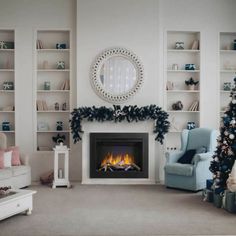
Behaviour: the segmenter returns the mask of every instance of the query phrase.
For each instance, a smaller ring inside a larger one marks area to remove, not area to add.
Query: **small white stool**
[[[66,148],[68,147],[63,145],[59,145],[54,148],[53,147],[54,153],[54,179],[53,183],[52,188],[56,188],[58,186],[67,186],[68,189],[71,186],[69,180],[69,148]],[[59,156],[60,154],[64,155],[64,178],[59,178],[58,175],[58,168]]]

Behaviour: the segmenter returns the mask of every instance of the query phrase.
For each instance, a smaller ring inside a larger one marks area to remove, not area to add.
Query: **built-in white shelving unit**
[[[37,30],[36,35],[36,102],[36,140],[36,149],[39,151],[52,151],[55,144],[51,138],[58,135],[62,136],[64,135],[66,139],[64,144],[70,147],[70,129],[69,124],[70,114],[71,94],[70,90],[71,72],[70,62],[71,54],[70,30]],[[57,129],[57,121],[64,123],[61,131]]]
[[[236,32],[221,32],[220,35],[219,53],[220,57],[220,116],[218,117],[222,117],[223,114],[230,101],[230,92],[231,91],[226,88],[228,86],[230,90],[230,83],[231,84],[231,88],[234,84],[234,79],[236,76]],[[234,39],[235,41],[235,47],[234,44]]]
[[[181,144],[180,141],[180,135],[183,129],[187,127],[187,122],[194,122],[197,128],[200,126],[200,62],[200,32],[180,31],[167,31],[165,39],[165,62],[164,66],[165,76],[165,84],[164,90],[166,91],[165,96],[165,109],[169,115],[169,120],[171,124],[170,130],[166,137],[166,149],[170,150],[179,149]],[[185,83],[185,80],[189,80],[191,77],[195,81],[199,81],[199,82],[192,91]],[[184,107],[180,110],[174,110],[172,105],[180,100]],[[186,70],[186,64],[194,64],[194,70]],[[192,110],[193,103],[199,104]],[[181,42],[182,47],[178,47],[178,42]]]
[[[15,145],[15,68],[15,34],[14,30],[10,29],[0,29],[0,132],[4,132],[7,136],[8,146]],[[4,130],[3,122],[9,122],[10,130]],[[10,87],[6,86],[8,83]]]

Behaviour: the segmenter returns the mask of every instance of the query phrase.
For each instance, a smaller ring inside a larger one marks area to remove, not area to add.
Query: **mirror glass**
[[[100,73],[100,81],[106,91],[115,95],[119,95],[127,92],[131,89],[133,88],[136,83],[137,77],[136,70],[132,62],[125,58],[120,56],[113,56],[105,61],[102,65]]]

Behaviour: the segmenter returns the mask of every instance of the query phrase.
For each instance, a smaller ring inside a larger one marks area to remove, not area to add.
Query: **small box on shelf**
[[[236,192],[231,192],[228,190],[225,191],[224,201],[223,208],[232,213],[236,213]]]

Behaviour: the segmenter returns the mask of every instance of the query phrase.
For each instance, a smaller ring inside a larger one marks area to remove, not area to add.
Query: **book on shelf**
[[[48,108],[47,104],[45,100],[42,101],[43,106],[43,110],[48,110]]]
[[[69,90],[70,89],[69,80],[67,79],[63,81],[60,87],[60,90]]]
[[[193,101],[188,110],[191,111],[198,111],[199,109],[199,101]]]
[[[193,50],[198,50],[199,48],[199,41],[198,40],[194,40],[192,44],[191,50],[192,49]]]
[[[37,100],[36,107],[37,105],[37,111],[40,111],[49,110],[47,104],[45,100]]]
[[[41,40],[37,40],[36,48],[39,49],[43,49],[43,44]]]

